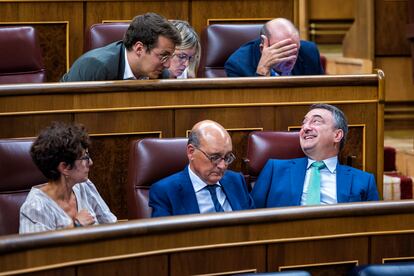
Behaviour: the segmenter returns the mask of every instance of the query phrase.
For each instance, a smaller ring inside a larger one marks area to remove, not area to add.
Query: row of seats
[[[4,49],[0,54],[0,60],[2,60],[0,67],[0,84],[33,82],[33,83],[46,81],[45,70],[36,31],[33,27],[27,26],[21,27],[0,27],[0,43]],[[197,77],[225,77],[224,64],[228,57],[243,44],[258,37],[262,24],[214,24],[207,27],[203,32],[201,36],[201,43],[202,53]],[[117,40],[121,40],[129,25],[126,21],[118,23],[106,23],[94,24],[87,31],[85,37],[84,52],[100,47],[102,47]],[[326,59],[321,55],[322,66],[326,66]]]
[[[186,153],[187,138],[149,138],[145,139],[132,141],[130,147],[128,178],[125,189],[127,194],[128,219],[148,218],[151,214],[151,210],[148,205],[149,188],[155,182],[165,177],[181,170],[187,165],[188,161]],[[0,140],[0,160],[8,160],[0,166],[0,235],[18,233],[19,215],[19,210],[32,186],[44,183],[47,181],[34,164],[31,159],[29,151],[33,140],[15,139],[17,140]],[[303,153],[300,149],[299,136],[298,132],[252,132],[248,139],[248,152],[246,160],[250,179],[254,180],[260,172],[266,161],[270,158],[284,159],[298,157],[302,157]]]

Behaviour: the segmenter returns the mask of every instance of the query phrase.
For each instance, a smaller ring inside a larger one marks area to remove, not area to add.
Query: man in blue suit
[[[155,13],[147,13],[142,15],[137,16],[133,19],[124,36],[123,41],[118,41],[103,47],[91,50],[80,57],[75,61],[70,69],[61,79],[62,82],[85,81],[89,81],[147,79],[155,79],[160,77],[164,69],[169,68],[170,64],[170,60],[175,50],[175,46],[181,43],[181,38],[177,29],[165,18]]]
[[[216,212],[231,211],[250,209],[254,208],[253,201],[248,193],[244,177],[240,174],[227,170],[228,165],[232,163],[235,159],[232,149],[232,143],[231,138],[226,130],[219,124],[210,120],[206,120],[198,123],[193,127],[189,137],[187,148],[187,154],[189,161],[189,166],[182,171],[163,179],[151,186],[149,197],[149,206],[152,207],[152,217]]]
[[[300,40],[299,33],[293,23],[286,19],[282,18],[276,18],[266,23],[262,28],[260,38],[249,42],[242,46],[228,58],[225,64],[225,70],[228,77],[274,76],[303,75],[317,75],[324,74],[320,60],[320,54],[315,44],[311,42]]]
[[[270,159],[261,172],[255,184],[251,194],[254,200],[256,208],[289,206],[329,204],[375,200],[379,199],[375,180],[372,174],[347,166],[339,164],[337,155],[344,145],[348,130],[346,118],[342,111],[336,107],[326,104],[314,104],[304,118],[300,132],[300,146],[307,157],[287,160]],[[318,180],[314,181],[314,175],[319,175]],[[319,165],[318,169],[314,163]]]

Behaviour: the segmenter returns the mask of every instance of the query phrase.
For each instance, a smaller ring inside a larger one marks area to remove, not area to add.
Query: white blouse
[[[20,210],[20,219],[19,234],[55,230],[69,227],[73,223],[72,219],[59,205],[40,189],[44,184],[33,186]],[[78,211],[85,209],[95,218],[95,224],[115,223],[118,219],[111,212],[94,185],[90,180],[76,184],[73,188],[77,201]]]

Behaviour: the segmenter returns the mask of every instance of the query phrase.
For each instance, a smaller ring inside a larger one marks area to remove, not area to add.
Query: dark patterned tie
[[[219,203],[216,192],[216,187],[219,185],[215,184],[213,185],[207,185],[206,188],[210,193],[212,200],[213,201],[216,212],[224,212],[224,210],[220,203]]]

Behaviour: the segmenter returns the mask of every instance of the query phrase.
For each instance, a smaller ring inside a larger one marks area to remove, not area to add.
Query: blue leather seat
[[[402,263],[398,263],[380,264],[375,264],[360,266],[356,266],[349,274],[349,276],[406,276],[410,276],[414,275],[414,262],[406,262]]]

